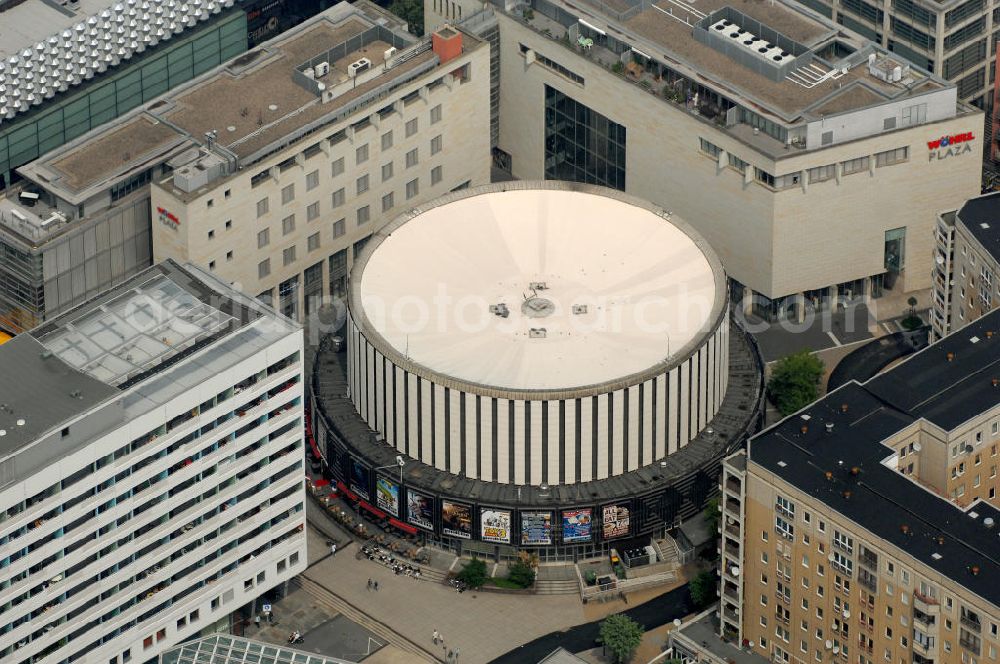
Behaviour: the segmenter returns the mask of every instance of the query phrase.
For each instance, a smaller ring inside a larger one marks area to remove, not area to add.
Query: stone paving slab
[[[318,555],[306,574],[320,582],[376,620],[392,627],[394,631],[427,648],[433,648],[432,635],[436,628],[446,639],[441,651],[443,660],[448,649],[459,648],[461,664],[485,663],[521,644],[543,635],[587,621],[579,597],[571,595],[518,596],[495,593],[457,592],[446,585],[420,582],[408,577],[395,576],[389,569],[364,559],[358,560],[353,555],[343,556]],[[310,548],[325,549],[325,541],[314,531],[309,532]],[[367,578],[379,581],[380,589],[377,593],[367,589]],[[310,562],[314,559],[310,550]]]

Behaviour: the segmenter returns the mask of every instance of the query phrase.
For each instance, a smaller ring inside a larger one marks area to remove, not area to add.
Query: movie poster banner
[[[592,536],[592,508],[581,508],[583,509],[562,510],[562,542],[567,543],[591,541]]]
[[[366,501],[370,501],[370,472],[368,467],[358,458],[353,457],[349,458],[351,463],[350,470],[349,487],[351,491],[355,493],[362,499]]]
[[[627,504],[616,504],[603,506],[603,538],[606,540],[624,537],[628,536],[630,532],[630,506]]]
[[[506,510],[490,509],[485,508],[481,510],[480,518],[481,522],[481,540],[487,542],[511,544],[511,512]]]
[[[547,545],[552,543],[552,512],[520,512],[521,528],[521,545]]]
[[[464,539],[471,539],[472,535],[472,509],[469,505],[442,500],[442,533],[447,536],[456,537]]]
[[[399,517],[399,485],[384,477],[377,477],[376,482],[376,503],[378,507],[395,517]]]
[[[411,524],[429,530],[433,531],[434,527],[433,522],[433,498],[416,492],[412,490],[407,490],[407,521]]]

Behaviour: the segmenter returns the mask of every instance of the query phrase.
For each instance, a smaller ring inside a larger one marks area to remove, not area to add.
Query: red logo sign
[[[160,222],[165,225],[170,227],[176,231],[179,227],[180,223],[178,218],[173,214],[161,207],[157,207]]]
[[[964,133],[948,136],[943,136],[938,139],[927,143],[929,150],[936,150],[940,148],[946,148],[956,144],[968,142],[976,139],[973,132]]]

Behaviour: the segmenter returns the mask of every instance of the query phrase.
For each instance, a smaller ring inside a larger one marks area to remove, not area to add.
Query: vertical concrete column
[[[741,305],[744,315],[749,315],[752,310],[752,298],[753,292],[749,287],[744,287],[742,301]]]
[[[806,298],[804,292],[800,292],[792,296],[794,302],[793,311],[794,321],[797,323],[801,323],[805,321]]]

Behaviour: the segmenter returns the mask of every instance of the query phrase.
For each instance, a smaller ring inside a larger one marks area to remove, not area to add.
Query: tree
[[[707,570],[700,573],[689,582],[689,591],[692,602],[698,610],[703,609],[713,602],[715,598],[716,583],[714,570]]]
[[[600,623],[598,642],[604,646],[611,653],[614,663],[619,664],[629,662],[642,641],[644,627],[632,619],[622,614],[615,614],[609,616]]]
[[[719,497],[714,497],[707,502],[706,507],[704,511],[704,515],[706,526],[709,530],[714,541],[720,537],[718,530],[720,519],[720,501]]]
[[[466,563],[461,571],[457,574],[456,578],[466,584],[469,588],[476,589],[481,588],[485,583],[488,577],[487,568],[486,564],[482,559],[474,558]]]
[[[775,363],[767,387],[769,396],[782,415],[790,415],[815,400],[818,396],[819,381],[824,371],[824,363],[806,349],[783,358]]]
[[[407,22],[409,31],[418,36],[422,36],[424,32],[423,2],[420,0],[393,0],[389,7],[389,10]]]
[[[532,586],[535,580],[535,571],[529,564],[522,560],[517,560],[510,565],[508,576],[509,580],[523,588],[528,588]]]

